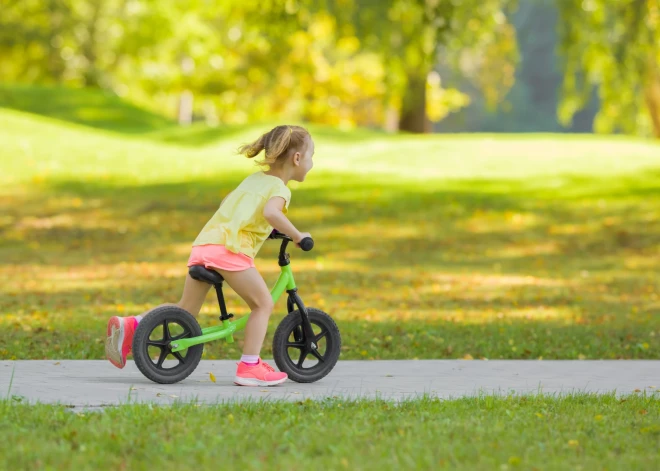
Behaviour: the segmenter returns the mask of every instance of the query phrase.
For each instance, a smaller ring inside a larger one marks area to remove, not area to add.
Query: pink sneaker
[[[133,337],[139,321],[134,317],[122,317],[114,316],[109,319],[107,329],[107,335],[105,347],[106,357],[113,365],[119,368],[123,368],[126,363],[126,359],[132,348]]]
[[[288,377],[287,373],[277,372],[268,364],[259,359],[259,361],[256,365],[251,366],[243,362],[239,362],[234,382],[235,384],[243,386],[271,386],[283,383]]]

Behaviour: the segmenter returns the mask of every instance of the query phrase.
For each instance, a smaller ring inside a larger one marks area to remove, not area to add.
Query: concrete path
[[[340,361],[331,374],[317,383],[299,384],[291,381],[272,388],[250,388],[234,386],[232,382],[235,366],[234,361],[202,361],[192,375],[182,382],[171,385],[160,385],[147,380],[132,361],[121,371],[106,361],[48,360],[0,361],[0,397],[11,395],[22,396],[31,402],[61,403],[69,406],[95,408],[130,402],[171,403],[176,400],[190,401],[195,399],[207,403],[230,400],[301,400],[307,398],[319,399],[327,397],[378,397],[397,400],[426,394],[443,398],[470,396],[483,392],[500,394],[593,392],[615,392],[619,395],[639,390],[653,394],[660,389],[660,360],[610,361],[503,360],[479,361],[448,360]],[[214,374],[216,382],[210,380],[209,372]]]

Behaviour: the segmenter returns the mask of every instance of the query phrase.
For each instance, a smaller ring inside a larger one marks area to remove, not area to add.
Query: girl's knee
[[[274,303],[272,299],[270,297],[263,301],[263,309],[269,313],[269,315],[273,312],[274,308]]]
[[[270,296],[259,299],[254,300],[253,305],[251,307],[253,311],[259,311],[265,313],[269,315],[273,312],[274,308],[274,302]]]

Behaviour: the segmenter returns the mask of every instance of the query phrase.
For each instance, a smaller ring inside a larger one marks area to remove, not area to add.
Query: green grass
[[[133,134],[139,134],[157,130],[173,125],[171,121],[123,101],[111,93],[90,89],[72,89],[42,86],[14,85],[6,85],[0,84],[0,107],[8,108],[41,115],[67,122],[82,124],[96,128],[113,130]]]
[[[576,394],[561,397],[533,396],[484,396],[451,400],[421,399],[398,404],[384,401],[343,401],[335,398],[324,402],[305,401],[294,403],[229,403],[210,406],[183,404],[167,407],[128,405],[98,413],[71,412],[63,407],[51,405],[27,405],[7,400],[0,401],[0,455],[6,469],[206,469],[212,468],[305,470],[310,468],[367,470],[394,469],[519,469],[544,471],[573,469],[644,470],[657,469],[660,465],[660,401],[645,393],[625,396]]]
[[[310,253],[292,252],[293,267],[303,300],[335,316],[343,336],[342,359],[445,358],[658,358],[660,354],[660,280],[660,145],[624,137],[532,135],[390,136],[366,130],[343,132],[310,125],[316,144],[315,168],[305,183],[292,185],[291,220],[316,238],[316,249]],[[39,108],[46,100],[33,100],[33,105],[0,109],[0,292],[0,359],[102,358],[106,319],[113,314],[132,315],[180,297],[190,245],[226,193],[254,168],[252,163],[231,153],[239,144],[257,136],[266,126],[227,129],[173,128],[168,122],[133,126],[141,132],[127,132],[122,116],[101,125]],[[256,264],[270,285],[278,273],[275,243],[267,243]],[[234,358],[241,353],[242,334],[233,345],[216,342],[205,346],[205,358]],[[211,294],[199,317],[202,326],[217,322],[217,308]],[[272,320],[263,356],[269,357],[271,336],[286,306],[281,301]],[[246,314],[246,306],[230,290],[227,304],[236,315]],[[42,112],[50,117],[27,113],[16,108]]]

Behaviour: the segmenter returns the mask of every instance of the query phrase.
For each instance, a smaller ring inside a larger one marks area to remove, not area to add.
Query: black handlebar
[[[304,251],[308,251],[312,250],[314,246],[314,240],[310,237],[306,237],[301,240],[299,244],[300,248]],[[288,241],[293,242],[293,240],[291,237],[276,230],[273,230],[268,238],[273,239],[279,239]]]
[[[301,240],[300,245],[299,243],[300,247],[303,251],[308,251],[312,250],[314,246],[314,242],[312,238],[310,237],[306,237]]]

